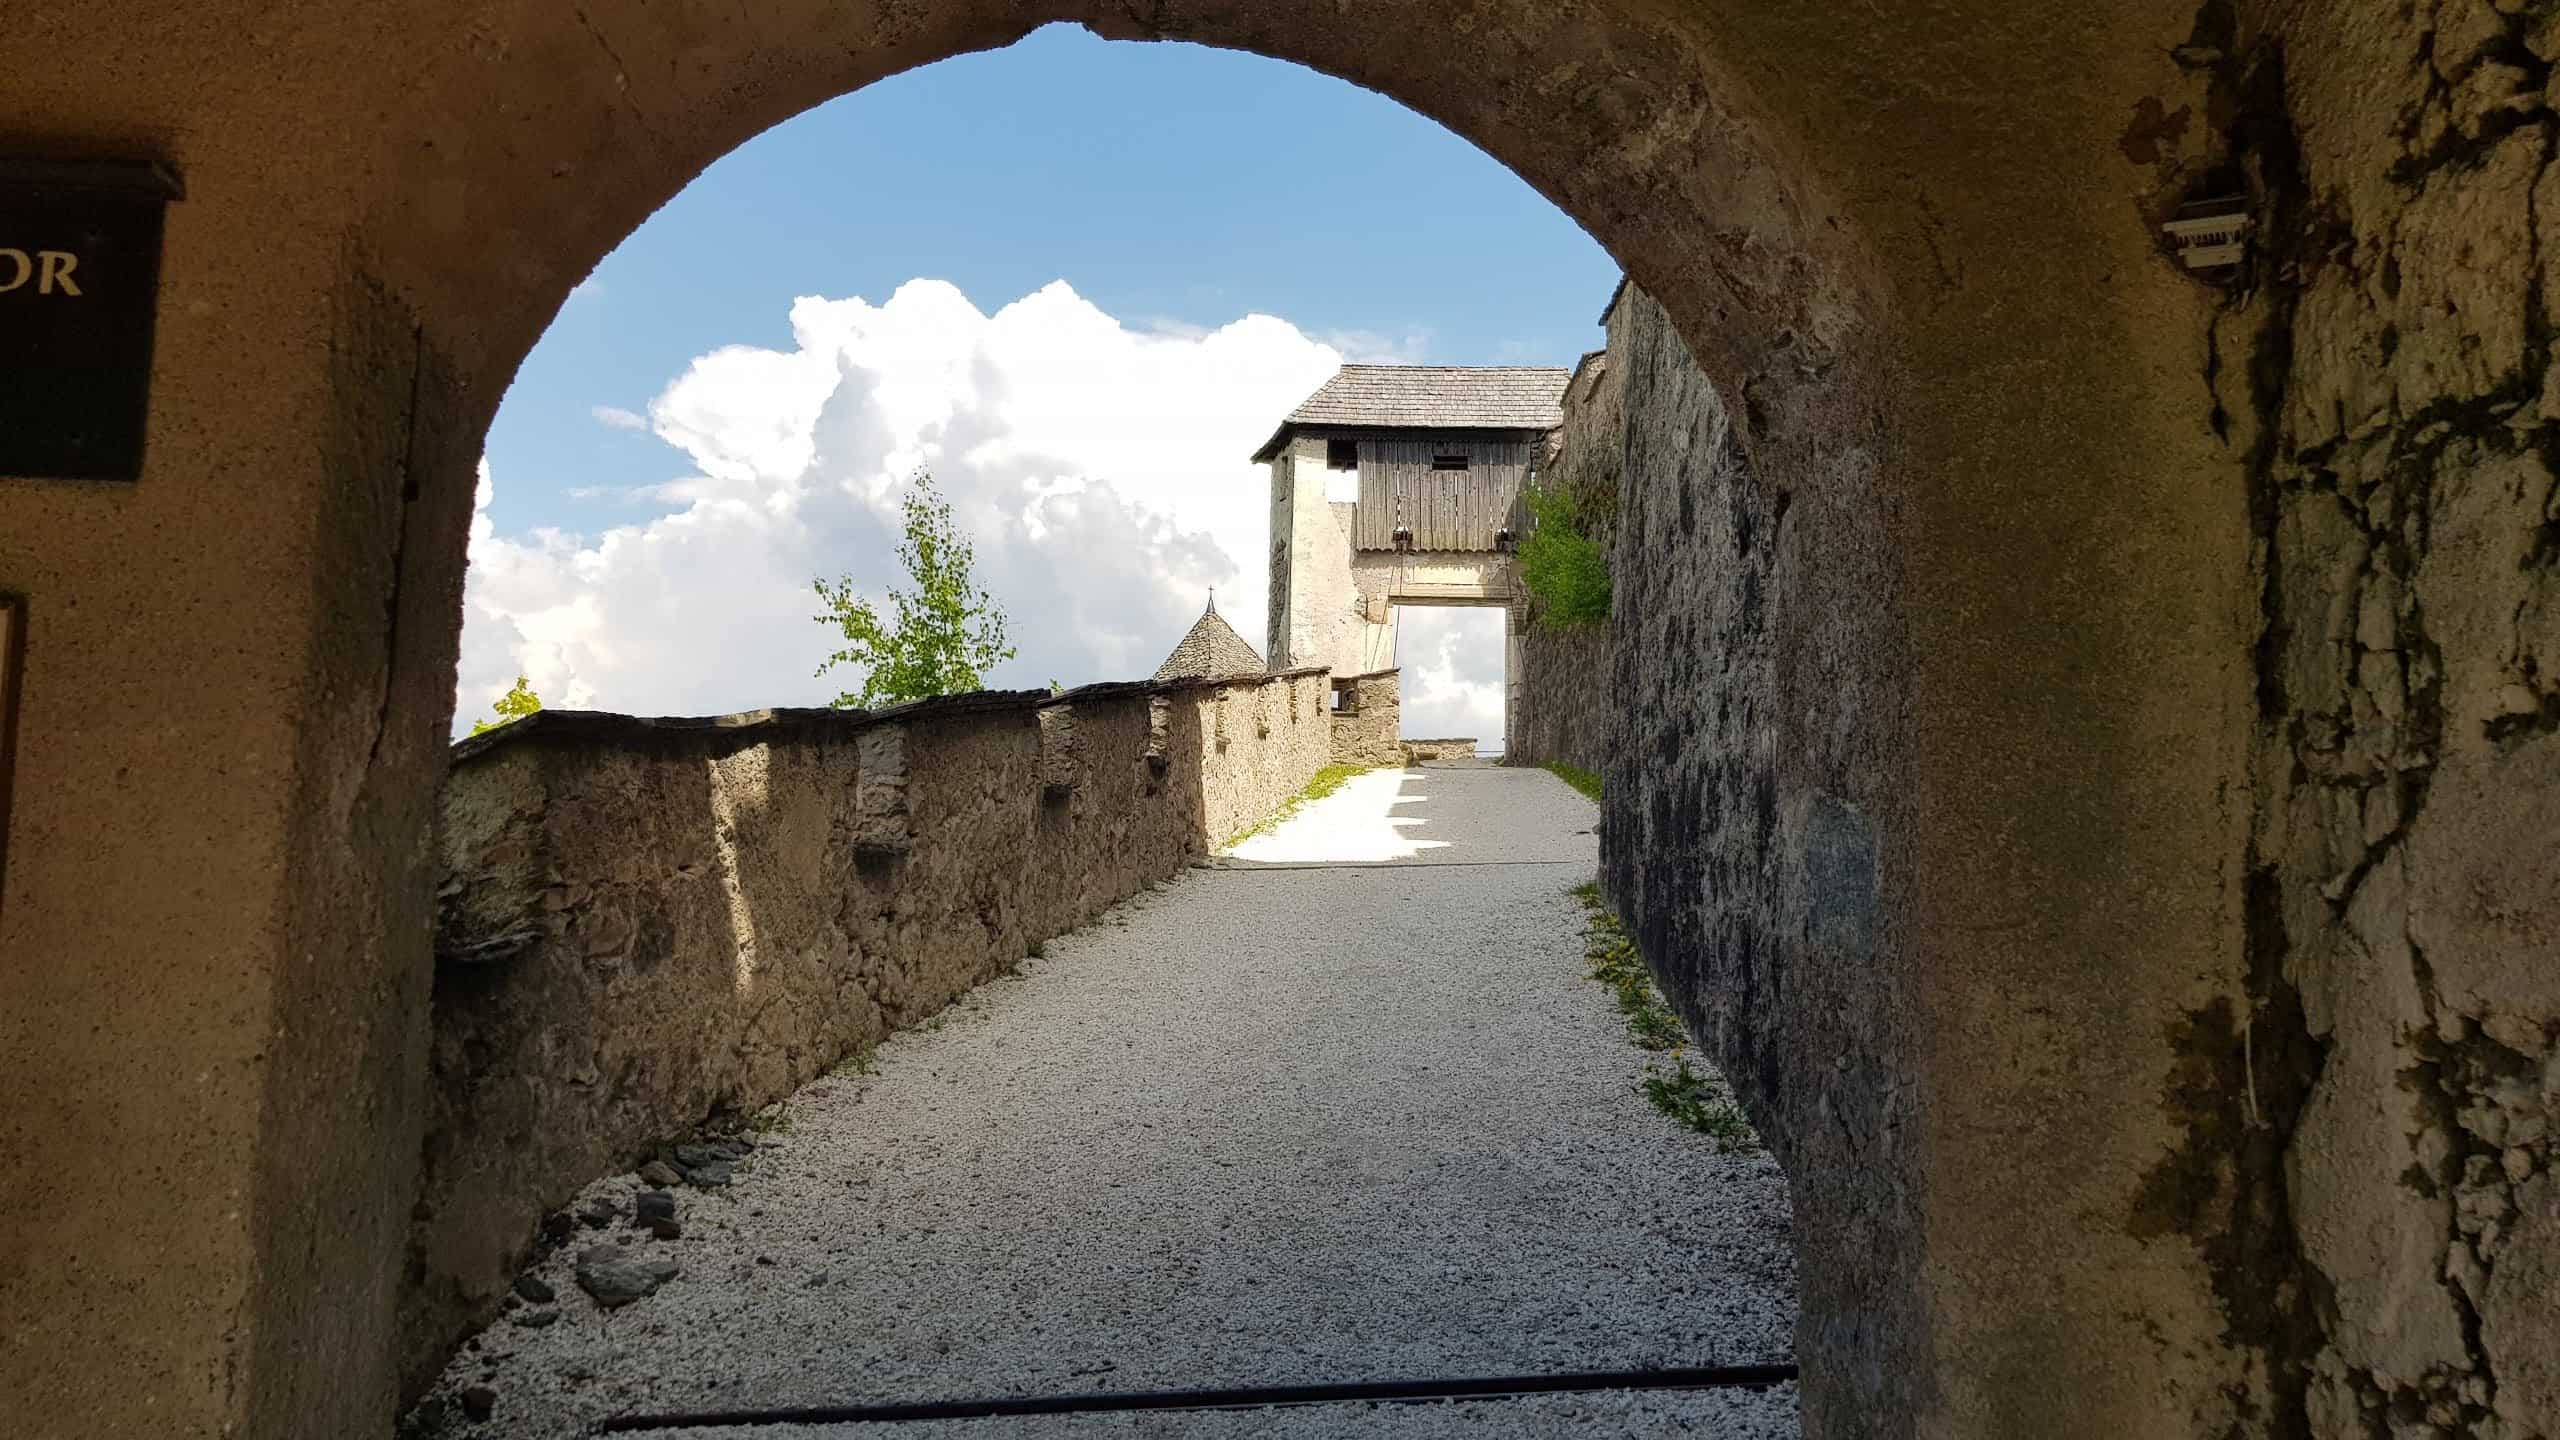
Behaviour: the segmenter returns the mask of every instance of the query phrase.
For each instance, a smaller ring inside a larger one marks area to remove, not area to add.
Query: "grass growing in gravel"
[[[1226,840],[1218,849],[1228,850],[1272,829],[1291,817],[1306,804],[1322,799],[1334,793],[1351,778],[1375,768],[1395,768],[1335,764],[1322,767],[1304,788],[1262,821]]]
[[[1637,1088],[1657,1110],[1687,1128],[1713,1139],[1726,1152],[1757,1149],[1761,1142],[1734,1097],[1712,1068],[1693,1063],[1686,1050],[1687,1033],[1663,998],[1633,940],[1606,907],[1594,882],[1571,891],[1589,912],[1585,954],[1590,963],[1589,977],[1610,988],[1624,1017],[1632,1044],[1662,1059],[1647,1058]]]
[[[1601,777],[1594,772],[1565,762],[1548,762],[1543,767],[1596,803],[1602,799],[1603,785]]]

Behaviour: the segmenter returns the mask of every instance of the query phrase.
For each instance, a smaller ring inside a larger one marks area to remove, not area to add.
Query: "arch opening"
[[[2267,289],[2197,287],[2166,262],[2155,229],[2182,176],[2210,170],[2225,143],[2192,118],[2241,115],[2246,133],[2303,150],[2271,215],[2310,213],[2304,173],[2357,198],[2356,226],[2392,232],[2397,138],[2295,121],[2290,88],[2375,69],[2323,13],[2283,19],[2288,68],[2254,20],[2006,4],[201,1],[186,24],[138,41],[103,7],[28,0],[35,43],[0,53],[18,133],[78,154],[151,152],[187,181],[171,213],[154,379],[152,457],[140,486],[72,491],[44,481],[0,490],[0,551],[25,606],[25,688],[1,941],[28,1251],[79,1255],[80,1266],[8,1265],[12,1317],[38,1315],[60,1342],[25,1364],[100,1432],[360,1433],[396,1389],[388,1320],[415,1175],[436,889],[433,825],[480,442],[509,376],[600,255],[720,154],[830,96],[1061,20],[1124,38],[1183,38],[1303,63],[1413,105],[1487,150],[1591,230],[1649,303],[1628,314],[1630,405],[1696,402],[1649,433],[1615,534],[1643,663],[1611,668],[1606,707],[1626,725],[1600,837],[1614,892],[1790,1167],[1806,1283],[1805,1419],[1813,1432],[2240,1429],[2294,1411],[2318,1326],[2243,1301],[2297,1273],[2282,1142],[2239,1105],[2243,1057],[2281,1055],[2306,1094],[2317,1062],[2253,850],[2283,791],[2262,634],[2308,635],[2289,597],[2351,591],[2333,576],[2261,584],[2293,462],[2263,438],[2315,411],[2345,412],[2401,344],[2412,395],[2424,371],[2395,325],[2380,368],[2352,344],[2289,346],[2296,324],[2376,310],[2331,255],[2248,271]],[[2446,145],[2438,200],[2469,216],[2474,168],[2521,194],[2547,134],[2500,108],[2478,145]],[[1285,726],[1296,705],[1129,720],[1128,765]],[[2496,405],[2547,350],[2539,321],[2477,348],[2520,357],[2472,394]],[[770,815],[770,776],[722,771],[729,825]],[[898,808],[864,815],[850,865],[894,864]],[[1095,736],[1054,719],[1037,725],[1045,755],[1091,753]],[[137,1187],[138,1156],[175,1157],[184,1187]],[[171,1255],[199,1303],[158,1304]],[[65,1095],[106,1098],[113,1142]]]
[[[667,533],[699,538],[705,526],[691,523],[721,514],[782,514],[792,522],[826,531],[835,541],[822,549],[832,566],[853,563],[839,557],[860,552],[875,575],[888,548],[875,540],[866,547],[843,544],[845,522],[821,522],[815,516],[823,504],[876,512],[894,503],[901,478],[897,472],[905,462],[938,472],[944,490],[963,505],[964,529],[977,531],[982,557],[987,554],[988,526],[1001,526],[1010,518],[1045,515],[1035,507],[1038,498],[1058,493],[1055,484],[1004,473],[991,488],[980,455],[1011,457],[1027,452],[1039,463],[1062,465],[1094,454],[1023,439],[1037,430],[1009,420],[981,400],[1003,399],[1031,412],[1049,411],[1053,404],[1037,387],[1064,387],[1073,371],[1099,394],[1108,366],[1086,354],[1044,360],[1046,374],[1039,366],[1007,368],[1001,340],[987,337],[1007,322],[1031,330],[1035,346],[1040,338],[1038,325],[1080,332],[1089,346],[1096,326],[1127,333],[1078,294],[1047,286],[996,312],[983,314],[956,288],[901,284],[893,297],[875,306],[857,298],[794,301],[791,348],[751,350],[719,345],[681,365],[659,368],[681,370],[647,405],[594,410],[594,421],[603,431],[628,432],[646,426],[649,434],[678,447],[697,473],[661,503],[680,503],[666,518],[676,523]],[[590,578],[614,566],[617,543],[625,552],[662,538],[655,520],[620,528],[604,543],[568,542],[574,548],[562,550],[563,541],[513,542],[492,519],[490,468],[482,468],[473,531],[475,565],[480,566],[466,591],[463,680],[466,693],[504,689],[508,678],[530,674],[537,688],[566,701],[569,708],[656,711],[744,708],[737,703],[651,703],[655,693],[633,689],[643,670],[690,652],[705,653],[708,664],[727,664],[749,675],[777,669],[749,654],[757,630],[786,624],[797,634],[809,607],[804,597],[776,607],[749,603],[737,607],[750,618],[726,628],[706,622],[703,629],[715,638],[689,641],[682,652],[652,654],[641,640],[657,623],[647,618],[617,636],[568,637],[563,632],[575,620],[596,621],[599,599],[616,593],[605,585],[591,585],[581,593],[561,584],[561,576]],[[729,927],[736,992],[748,1004],[773,1004],[787,991],[759,992],[757,971],[776,966],[777,953],[798,948],[792,917],[771,918],[797,901],[796,886],[773,873],[782,850],[793,843],[816,841],[809,827],[792,820],[793,804],[787,792],[831,783],[824,761],[800,753],[780,737],[753,750],[731,750],[703,759],[712,850],[717,856],[699,866],[671,862],[651,823],[623,826],[632,856],[643,868],[667,862],[674,874],[716,879],[725,899],[711,920]],[[573,1023],[547,1028],[536,1038],[529,1033],[510,1035],[500,1012],[512,1007],[558,1012],[585,1002],[554,989],[537,998],[529,991],[514,1002],[496,998],[508,980],[479,968],[487,963],[487,951],[504,936],[447,944],[439,960],[437,1004],[463,1006],[473,1017],[472,1028],[457,1027],[439,1015],[435,1049],[435,1087],[441,1095],[458,1096],[483,1089],[487,1078],[519,1068],[503,1048],[510,1043],[539,1043],[543,1054],[557,1064],[586,1075],[580,1086],[598,1085],[598,1073],[610,1075],[617,1066],[581,1051]],[[605,1129],[618,1121],[565,1094],[541,1101],[530,1090],[497,1108],[531,1117],[529,1136],[522,1117],[513,1121],[482,1115],[454,1121],[472,1103],[439,1102],[442,1115],[427,1150],[429,1200],[420,1207],[431,1219],[421,1227],[418,1254],[424,1257],[430,1286],[446,1285],[456,1274],[456,1248],[471,1248],[458,1234],[490,1227],[490,1197],[472,1194],[474,1171],[491,1168],[474,1154],[475,1139],[500,1130],[516,1137],[510,1148],[545,1151],[558,1143],[542,1133],[547,1126]],[[644,938],[651,921],[634,924],[622,909],[628,890],[617,896],[601,872],[609,868],[573,838],[551,842],[544,851],[552,870],[566,871],[570,893],[560,896],[553,918],[578,943],[612,942],[613,950],[589,954],[591,965],[636,967],[634,974],[664,962]],[[1527,593],[1486,592],[1493,607],[1480,613],[1492,619],[1493,682],[1469,684],[1451,663],[1447,646],[1425,645],[1424,665],[1449,675],[1407,686],[1404,700],[1409,735],[1417,721],[1435,734],[1454,728],[1438,719],[1442,713],[1483,714],[1493,719],[1489,738],[1497,746],[1507,704],[1501,681],[1518,668],[1505,643],[1516,645],[1527,608]],[[1083,811],[1106,803],[1091,797],[1092,778],[1079,768],[1112,743],[1111,716],[1079,697],[1079,691],[1038,712],[1039,761],[1044,785],[1031,824],[1053,830],[1083,819]],[[1285,408],[1332,374],[1333,348],[1317,346],[1326,352],[1325,364],[1297,365],[1277,380],[1256,373],[1228,387],[1244,389],[1257,398],[1261,411],[1244,419],[1230,440],[1238,461]],[[1252,730],[1267,738],[1274,726],[1285,730],[1302,724],[1295,694],[1283,698],[1285,718],[1274,712],[1271,695],[1221,694],[1214,720],[1202,718],[1203,729],[1215,726],[1218,750]],[[579,762],[566,753],[578,742],[552,741],[520,782],[535,799],[534,807],[593,803],[573,799],[580,792],[618,783],[609,769],[572,783],[560,773]],[[1427,810],[1429,797],[1416,795],[1387,803],[1406,812],[1388,823],[1405,826],[1442,826],[1438,834],[1458,834],[1457,855],[1512,854],[1513,850],[1486,846],[1482,822],[1470,813],[1427,817],[1408,808],[1420,803]],[[682,565],[663,560],[643,560],[634,569],[667,598],[686,604],[689,610],[712,609],[717,602],[694,603],[670,579],[688,569],[712,577],[739,577],[759,567],[731,557]],[[578,307],[607,303],[624,286],[623,276],[659,263],[606,266],[583,280],[561,313],[560,326],[592,326]],[[866,1005],[889,1029],[912,1026],[920,1021],[939,1028],[940,1018],[927,1018],[938,999],[920,992],[893,999],[867,975],[863,983],[874,987]],[[565,1224],[586,1203],[612,1208],[619,1197],[589,1194],[552,1217],[559,1231],[532,1245],[533,1256],[545,1255],[555,1245],[574,1247],[626,1237],[622,1228],[584,1233]],[[447,801],[451,831],[466,831],[486,820],[493,788],[476,779],[458,779]],[[451,1323],[452,1313],[444,1311],[441,1296],[428,1296],[411,1323],[412,1367],[428,1354],[441,1359],[440,1327]],[[1412,572],[1403,586],[1380,589],[1378,598],[1385,606],[1439,605],[1450,603],[1448,580]],[[923,722],[906,726],[901,763],[920,791],[925,770],[936,763],[951,764],[963,753],[950,749],[940,761],[928,758],[933,745],[923,739]],[[806,1078],[770,1067],[730,1075],[715,1087],[747,1091],[745,1110],[758,1109],[777,1074],[791,1080]],[[778,561],[771,550],[741,552],[780,574],[781,587],[795,594],[802,588],[790,570],[811,552],[790,550]],[[1025,915],[1006,915],[1002,923],[1031,933],[1035,955],[1042,935],[1039,921],[1027,917],[1041,908],[1031,896],[996,902]],[[986,395],[933,390],[942,377],[920,379],[902,365],[940,368],[986,388]],[[489,909],[488,897],[477,893],[488,884],[487,870],[449,870],[444,891],[472,891],[471,903]],[[518,1377],[503,1377],[494,1362],[485,1377],[480,1372],[481,1361],[466,1358],[447,1389],[460,1393],[484,1377],[504,1389]],[[476,662],[472,627],[500,622],[515,642]],[[654,806],[683,814],[693,788],[691,780],[669,789],[644,781]],[[473,743],[465,763],[477,776],[502,763],[495,747],[508,743],[504,735]],[[1210,351],[1150,363],[1149,375],[1199,369],[1219,353]],[[481,588],[493,569],[515,593],[534,597],[532,603],[492,602]],[[590,392],[551,391],[553,405],[580,409],[621,397]],[[1464,559],[1477,550],[1485,560],[1509,563],[1511,546],[1490,540],[1439,558]],[[1262,558],[1261,529],[1224,547],[1247,562]],[[865,892],[856,903],[904,906],[909,902],[892,898],[905,878]],[[1277,492],[1259,465],[1245,464],[1236,478],[1256,492]],[[1000,564],[988,584],[1000,603],[1021,593],[1001,578],[1023,572]],[[1101,679],[1145,672],[1123,658],[1117,670],[1099,652],[1082,657],[1101,666]],[[1761,1336],[1753,1358],[1759,1362],[1782,1359],[1785,1342],[1773,1335]],[[739,1117],[740,1096],[728,1093],[710,1097],[711,1116]],[[1167,553],[1143,550],[1118,568],[1168,568]],[[1767,1212],[1775,1189],[1774,1170],[1758,1175],[1755,1207]],[[1293,331],[1284,341],[1272,341],[1293,362],[1313,343]],[[535,361],[521,376],[555,366],[568,371],[592,372],[573,356],[564,361]],[[1059,673],[1046,654],[1024,656],[1025,675]],[[1576,294],[1568,302],[1578,319],[1588,321],[1595,288]],[[781,1026],[752,1030],[740,1045],[772,1045]],[[1085,569],[1113,574],[1111,560],[1082,547]],[[639,1004],[637,993],[622,995],[623,981],[602,997],[602,1004]],[[1554,360],[1590,359],[1585,347],[1570,340]],[[520,504],[511,526],[519,533],[541,524],[538,513],[528,519]],[[688,197],[679,196],[654,224],[680,217]],[[460,849],[486,855],[489,836],[476,834]],[[1064,609],[1067,595],[1055,599],[1035,593],[1035,608]],[[485,1290],[476,1310],[491,1317],[498,1291]],[[1187,396],[1170,401],[1186,411],[1213,408]],[[909,824],[924,845],[923,801]],[[736,689],[725,693],[774,698],[771,692],[780,687],[767,679],[760,694]],[[673,949],[684,947],[687,921],[676,919]],[[895,399],[929,420],[891,414]],[[432,1405],[441,1413],[455,1408],[452,1394],[442,1394]],[[525,397],[525,382],[521,377],[508,402],[511,408]],[[522,1247],[512,1247],[507,1270],[527,1256]],[[1244,342],[1215,328],[1211,338],[1226,337],[1230,349]],[[522,841],[511,835],[496,847],[512,852]],[[527,1348],[527,1338],[499,1347],[499,1353]],[[1089,50],[1079,49],[1062,64],[1090,59]],[[1783,1261],[1763,1256],[1755,1265],[1785,1268]],[[552,1275],[554,1293],[570,1288],[563,1276]],[[1453,842],[1428,838],[1426,849],[1449,848]],[[1005,688],[1004,668],[989,676],[996,688]],[[534,1344],[566,1335],[573,1326],[535,1339]],[[1264,494],[1249,500],[1255,512],[1266,510]],[[824,1046],[832,1034],[812,1035],[806,1043]],[[1252,577],[1248,599],[1258,600],[1259,576]],[[510,427],[504,410],[495,423],[501,435]],[[767,987],[792,983],[787,974],[764,982]],[[1302,723],[1321,725],[1326,717],[1310,712]],[[732,220],[753,220],[754,210],[739,210]],[[665,1167],[673,1162],[674,1150],[652,1162]],[[1126,419],[1145,424],[1143,405]],[[617,742],[600,734],[595,744],[610,749]],[[1087,883],[1106,887],[1113,882],[1099,874]],[[1263,626],[1247,621],[1247,632],[1259,638]],[[1436,469],[1460,474],[1468,468],[1441,464]],[[1172,344],[1176,337],[1147,337],[1159,345]],[[1096,408],[1116,412],[1116,403],[1105,400]],[[599,669],[595,657],[606,657],[616,663]],[[460,1216],[458,1222],[439,1222],[434,1215]],[[681,766],[688,770],[698,763],[688,753]],[[837,1080],[819,1082],[822,1091],[841,1085]],[[1078,628],[1090,628],[1099,617],[1085,617]],[[1088,678],[1084,672],[1066,668],[1073,680]],[[1392,668],[1397,657],[1384,655],[1382,668]],[[643,618],[655,614],[644,601],[640,607]],[[730,164],[745,160],[750,152],[737,152]],[[1397,357],[1354,356],[1355,360],[1396,359]],[[1275,636],[1286,622],[1273,616]],[[419,1287],[413,1259],[412,1295]],[[628,1223],[628,1214],[616,1216],[616,1227]],[[858,1041],[866,1051],[877,1036]],[[494,1335],[512,1334],[501,1322]],[[457,852],[448,841],[447,864]],[[1130,504],[1148,495],[1134,490]],[[1206,391],[1214,399],[1224,394],[1213,387]],[[1051,881],[1035,882],[1030,888],[1044,889]],[[1783,1205],[1774,1213],[1783,1227]],[[941,816],[939,823],[950,824],[955,816]],[[736,205],[734,191],[723,202]],[[1561,383],[1564,365],[1554,367]],[[805,382],[794,371],[810,372]]]

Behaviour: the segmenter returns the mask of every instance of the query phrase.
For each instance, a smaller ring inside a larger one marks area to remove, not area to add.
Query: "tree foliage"
[[[1531,490],[1527,498],[1535,524],[1518,548],[1524,581],[1540,603],[1540,615],[1549,623],[1562,626],[1587,625],[1608,620],[1611,609],[1611,581],[1607,558],[1598,541],[1588,534],[1578,505],[1570,492],[1559,490]]]
[[[812,618],[839,631],[845,643],[816,672],[822,676],[841,664],[863,670],[862,688],[841,693],[830,703],[838,707],[871,707],[983,688],[984,671],[1017,653],[1006,641],[1006,618],[987,593],[973,579],[974,549],[956,527],[949,505],[938,497],[929,474],[920,473],[904,502],[904,538],[898,552],[912,588],[891,587],[887,594],[894,621],[886,624],[870,602],[859,596],[849,575],[831,586],[821,578],[813,584],[827,611]]]
[[[529,685],[527,676],[521,673],[516,678],[513,686],[493,704],[494,719],[474,722],[471,734],[477,735],[537,712],[543,708],[543,703]]]

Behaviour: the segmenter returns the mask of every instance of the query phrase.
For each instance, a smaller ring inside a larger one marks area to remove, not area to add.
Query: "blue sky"
[[[871,366],[846,384],[886,385],[904,364],[888,333],[949,333],[949,297],[908,290],[902,321],[890,302],[915,280],[948,281],[1019,357],[1037,348],[1035,316],[1003,310],[1030,297],[1067,295],[1134,336],[1209,335],[1255,315],[1275,317],[1337,358],[1567,365],[1601,340],[1594,321],[1617,275],[1613,262],[1573,222],[1474,146],[1389,100],[1293,65],[1187,45],[1107,42],[1055,25],[1008,49],[942,62],[838,99],[757,138],[717,163],[613,253],[567,303],[508,393],[488,440],[484,530],[578,570],[575,553],[609,550],[616,529],[682,522],[728,454],[714,434],[749,403],[755,384],[710,374],[726,346],[810,357],[813,340],[795,327],[794,300],[817,296],[889,307],[825,329]],[[739,704],[746,688],[622,695],[562,637],[560,605],[611,606],[555,588],[542,592],[553,618],[502,626],[476,606],[478,666],[466,658],[461,708],[476,714],[497,669],[528,668],[606,708]],[[1050,434],[1046,466],[1017,467],[979,508],[992,526],[1019,525],[1023,501],[1075,483],[1117,482],[1131,512],[1211,535],[1230,553],[1228,584],[1260,591],[1260,548],[1170,490],[1100,471],[1107,463]],[[1258,358],[1249,409],[1270,412],[1194,438],[1200,487],[1245,488],[1231,434],[1275,421],[1290,401],[1272,397],[1331,367],[1289,359],[1285,384]],[[922,459],[947,478],[938,411],[906,440],[792,481],[895,513],[870,471]],[[876,559],[874,526],[824,521],[827,566],[863,574]],[[981,432],[1056,364],[1020,361],[1009,399],[982,395],[963,403]],[[700,412],[681,435],[653,405],[691,375]],[[1087,335],[1085,311],[1043,302],[1049,333]],[[742,474],[804,464],[796,453],[737,460]],[[1165,622],[1156,596],[1129,623],[1142,637]],[[1066,657],[1024,656],[1029,670],[1074,669]],[[1088,666],[1131,662],[1108,650],[1073,657]],[[802,428],[827,427],[816,391]],[[520,621],[535,603],[490,602]],[[809,558],[795,548],[768,563],[783,568]],[[1260,641],[1257,594],[1245,634]]]

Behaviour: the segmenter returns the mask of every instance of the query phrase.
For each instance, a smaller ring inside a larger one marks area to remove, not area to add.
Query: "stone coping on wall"
[[[457,766],[514,743],[537,740],[641,744],[712,735],[749,743],[790,738],[831,730],[849,734],[877,725],[1010,711],[1033,712],[1050,707],[1109,700],[1141,694],[1176,694],[1208,689],[1250,686],[1326,673],[1325,667],[1299,667],[1248,675],[1156,681],[1097,682],[1054,693],[1046,690],[984,690],[912,701],[877,709],[821,707],[776,707],[700,717],[629,715],[621,712],[547,708],[452,743],[448,763]],[[1397,673],[1387,670],[1345,680]]]

